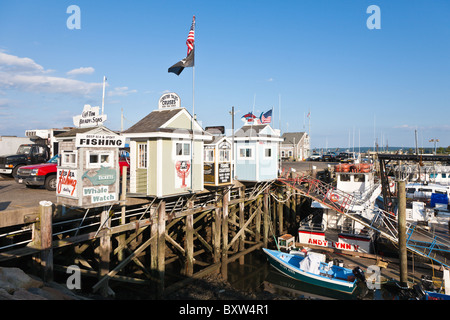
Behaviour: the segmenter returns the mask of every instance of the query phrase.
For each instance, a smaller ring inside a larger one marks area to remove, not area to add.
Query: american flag
[[[270,110],[265,113],[261,114],[261,123],[271,123],[272,113],[272,109]]]
[[[193,19],[191,27],[186,42],[188,48],[187,51],[187,57],[192,50],[193,50],[194,46],[195,28],[195,16],[193,16]]]

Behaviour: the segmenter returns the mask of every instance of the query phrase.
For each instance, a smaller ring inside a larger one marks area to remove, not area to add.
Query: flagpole
[[[104,106],[105,94],[105,90],[106,76],[104,76],[103,81],[103,88],[102,103],[102,116],[104,113]]]
[[[195,118],[195,59],[194,57],[193,65],[193,69],[192,90],[192,113],[193,111],[191,122],[192,138],[191,147],[192,145],[191,156],[191,189],[194,190],[193,181],[193,167],[194,147],[194,129],[193,122]],[[196,25],[194,24],[196,23],[195,16],[193,16],[193,29],[195,35],[195,29]],[[192,49],[193,50],[195,50],[195,45]]]

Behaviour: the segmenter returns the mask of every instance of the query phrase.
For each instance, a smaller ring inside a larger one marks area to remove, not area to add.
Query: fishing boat
[[[322,255],[311,252],[308,252],[305,257],[301,254],[287,253],[280,251],[263,248],[264,253],[267,255],[269,263],[280,272],[294,279],[336,291],[352,294],[356,287],[358,273],[347,268],[335,265],[331,262],[325,263],[321,257]]]

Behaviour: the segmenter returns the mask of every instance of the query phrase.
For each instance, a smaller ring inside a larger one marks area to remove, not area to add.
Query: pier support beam
[[[284,205],[282,201],[278,201],[277,204],[278,219],[279,235],[281,235],[284,233],[283,230],[283,226],[284,220],[283,222],[284,212]],[[278,199],[282,199],[282,193],[280,192],[279,191],[277,195]]]
[[[157,294],[158,298],[162,298],[164,295],[164,290],[165,284],[164,280],[165,276],[165,251],[166,247],[165,244],[166,222],[166,212],[165,208],[166,206],[165,201],[161,201],[158,212],[158,232],[157,247],[158,251],[157,264],[158,282],[157,289]]]
[[[40,260],[42,272],[42,277],[44,282],[49,282],[53,280],[53,259],[52,236],[52,202],[48,201],[41,201],[39,204],[40,237],[42,250],[40,256]]]
[[[100,237],[99,256],[99,280],[109,273],[110,263],[111,257],[111,251],[112,247],[110,234],[106,233],[106,234]],[[111,220],[109,218],[109,212],[108,207],[104,207],[104,209],[101,214],[100,221],[100,225],[106,228],[110,228],[111,224]],[[114,294],[108,285],[108,281],[105,281],[100,289],[101,295],[106,297],[114,295]]]
[[[245,220],[244,222],[245,216],[245,207],[244,202],[240,202],[239,205],[239,229],[243,229],[244,228]],[[245,248],[245,233],[242,233],[239,243],[239,251],[243,251]],[[240,198],[245,199],[245,186],[242,186],[239,190],[239,194]],[[239,264],[242,265],[245,263],[244,256],[243,256],[239,258]]]
[[[269,195],[268,190],[267,188],[264,192],[263,199],[263,244],[264,248],[267,248],[268,244],[269,228],[269,216],[270,212],[269,207]]]
[[[406,198],[405,181],[397,181],[398,199],[398,242],[399,246],[400,268],[400,284],[403,286],[407,286],[408,279],[407,264],[407,259],[406,236]]]
[[[225,191],[224,195],[223,193],[222,202],[222,262],[221,273],[223,280],[227,280],[228,275],[227,271],[228,261],[228,227],[229,205],[228,207],[229,200],[228,202],[229,193]]]
[[[194,247],[193,243],[194,233],[194,215],[189,213],[186,217],[186,238],[185,242],[186,262],[186,276],[192,276],[194,272]],[[187,205],[189,209],[193,209],[193,202],[189,200],[188,205]]]

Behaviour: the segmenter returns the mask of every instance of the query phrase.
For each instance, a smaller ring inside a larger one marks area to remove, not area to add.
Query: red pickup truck
[[[59,155],[56,155],[47,162],[39,164],[33,165],[24,166],[20,167],[15,178],[16,182],[23,184],[30,188],[37,188],[43,186],[50,191],[55,191],[57,184],[57,171],[58,159]],[[119,162],[120,168],[120,174],[122,174],[122,169],[125,165],[129,169],[129,164],[126,158],[120,158]]]

